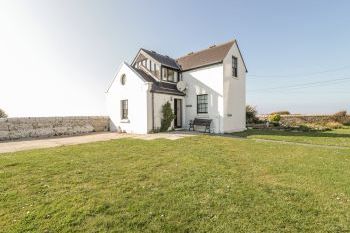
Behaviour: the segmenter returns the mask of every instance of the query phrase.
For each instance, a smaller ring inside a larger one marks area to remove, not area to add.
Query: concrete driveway
[[[123,134],[111,132],[106,132],[90,134],[86,135],[61,137],[56,137],[41,139],[20,140],[0,142],[0,153],[14,152],[19,151],[35,149],[56,147],[66,145],[72,145],[88,143],[92,142],[105,141],[114,139],[127,138],[132,138],[146,140],[151,140],[161,138],[172,140],[180,139],[181,138],[196,135],[196,133],[191,133],[185,131],[181,132],[174,132],[142,135],[132,134]]]

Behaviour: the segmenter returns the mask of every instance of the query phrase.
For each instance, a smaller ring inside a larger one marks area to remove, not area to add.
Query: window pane
[[[150,70],[150,60],[147,59],[146,61],[147,65],[147,69]]]
[[[167,69],[168,75],[168,81],[173,82],[174,82],[174,71],[169,69]]]
[[[174,72],[174,82],[178,82],[178,72]]]
[[[148,70],[153,71],[154,68],[152,60],[150,60],[150,69]]]
[[[166,81],[167,79],[167,69],[166,68],[162,68],[162,80]]]
[[[160,66],[157,64],[155,64],[155,76],[159,78],[160,78]]]

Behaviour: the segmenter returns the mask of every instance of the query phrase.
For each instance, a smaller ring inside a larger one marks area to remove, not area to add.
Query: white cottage
[[[246,129],[245,110],[246,100],[245,87],[247,70],[236,40],[219,45],[214,45],[202,51],[189,53],[185,56],[175,59],[141,48],[130,65],[125,62],[121,65],[106,93],[108,113],[111,120],[111,131],[145,134],[159,129],[161,125],[162,113],[162,107],[166,102],[170,103],[175,115],[175,119],[172,124],[172,128],[188,128],[190,121],[196,119],[211,119],[210,132],[221,133],[242,131]]]

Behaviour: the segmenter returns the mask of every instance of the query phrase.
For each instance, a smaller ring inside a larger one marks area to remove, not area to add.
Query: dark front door
[[[174,99],[174,115],[175,113],[174,126],[176,128],[181,128],[182,126],[182,100],[180,99]]]

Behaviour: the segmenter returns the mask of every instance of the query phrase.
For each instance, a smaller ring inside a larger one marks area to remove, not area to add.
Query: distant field
[[[290,145],[272,142],[264,142],[212,136],[195,136],[174,141],[164,140],[145,141],[134,139],[124,139],[79,145],[19,152],[0,155],[0,232],[350,232],[350,149],[340,149]],[[326,144],[335,143],[337,139],[343,139],[336,144],[349,146],[349,140],[338,135],[347,135],[345,131],[324,134],[328,137],[300,136],[303,140],[320,143],[320,139],[329,140]],[[273,137],[266,133],[261,136]],[[257,133],[248,136],[253,138]],[[294,139],[298,136],[288,136]]]
[[[294,132],[271,130],[248,130],[244,132],[240,133],[235,133],[234,135],[252,139],[265,139],[281,141],[293,142],[306,143],[311,144],[324,145],[343,146],[350,147],[350,127],[344,127],[346,128],[322,132],[307,132],[309,133],[301,132]]]

